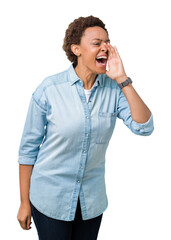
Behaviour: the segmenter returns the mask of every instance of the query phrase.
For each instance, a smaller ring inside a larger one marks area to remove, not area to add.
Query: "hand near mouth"
[[[127,75],[126,75],[122,61],[117,50],[116,46],[113,47],[110,43],[105,43],[108,49],[108,72],[106,69],[106,75],[110,77],[111,79],[115,80],[118,84],[126,80],[127,79]]]

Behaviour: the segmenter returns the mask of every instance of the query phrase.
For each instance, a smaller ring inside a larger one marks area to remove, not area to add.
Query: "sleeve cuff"
[[[153,132],[154,128],[153,119],[153,115],[151,112],[151,115],[147,122],[143,123],[138,123],[133,120],[132,123],[132,131],[136,133],[137,134],[145,135],[149,135]]]
[[[19,164],[30,165],[34,165],[36,161],[36,158],[31,158],[23,156],[19,156],[18,161]]]

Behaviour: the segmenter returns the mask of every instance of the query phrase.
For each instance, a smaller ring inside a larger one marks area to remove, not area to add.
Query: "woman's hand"
[[[30,203],[25,203],[27,204],[21,203],[18,213],[17,218],[20,224],[23,229],[27,230],[31,229],[31,226],[30,226],[32,222],[31,221],[31,207]]]
[[[105,43],[108,49],[108,66],[109,70],[107,71],[106,69],[106,75],[108,75],[111,79],[115,80],[118,84],[126,80],[127,79],[127,75],[126,75],[122,61],[117,50],[116,46],[113,47],[110,43]]]

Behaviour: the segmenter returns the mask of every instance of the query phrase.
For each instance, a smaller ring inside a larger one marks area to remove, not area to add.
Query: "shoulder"
[[[44,78],[36,88],[33,93],[34,95],[38,97],[42,95],[46,90],[48,88],[52,86],[64,83],[68,81],[67,77],[68,75],[68,70],[64,70],[64,71],[48,76]]]
[[[33,99],[40,105],[45,108],[46,102],[46,89],[47,89],[56,85],[64,83],[68,81],[67,77],[68,75],[68,70],[64,70],[64,71],[48,76],[43,79],[33,92],[32,95]]]

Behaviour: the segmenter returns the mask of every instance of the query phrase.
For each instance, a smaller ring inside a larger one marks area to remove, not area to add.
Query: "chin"
[[[106,72],[106,68],[102,69],[103,68],[97,70],[97,74],[105,74]]]
[[[102,74],[106,73],[106,66],[102,67],[94,66],[90,68],[88,69],[90,69],[92,73],[98,74]]]

